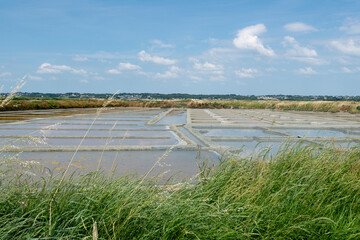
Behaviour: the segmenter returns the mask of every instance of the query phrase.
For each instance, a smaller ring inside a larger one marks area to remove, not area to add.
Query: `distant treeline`
[[[209,100],[269,100],[292,101],[360,101],[360,96],[317,96],[313,95],[309,96],[293,95],[247,95],[225,94],[192,94],[174,93],[170,94],[150,93],[120,93],[113,96],[114,99],[125,99],[129,100],[148,99],[173,100],[174,99],[186,99]],[[114,94],[106,93],[99,94],[93,93],[78,93],[74,92],[64,93],[56,93],[22,92],[18,92],[16,95],[18,100],[27,100],[28,98],[55,99],[105,99],[109,98]],[[5,97],[9,94],[3,92],[0,96]]]

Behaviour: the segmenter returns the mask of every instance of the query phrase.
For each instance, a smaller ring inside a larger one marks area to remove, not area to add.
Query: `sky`
[[[62,93],[69,92],[92,93],[113,93],[117,92],[144,93],[234,94],[245,95],[286,94],[299,95],[360,95],[360,0],[354,0],[185,0],[51,0],[0,0],[0,83],[2,92],[10,92],[25,75],[26,84],[19,91],[26,92]]]

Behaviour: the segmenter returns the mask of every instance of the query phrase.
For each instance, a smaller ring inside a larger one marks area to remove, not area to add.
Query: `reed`
[[[149,108],[153,107],[160,108],[204,108],[219,109],[223,108],[246,109],[258,109],[287,110],[302,111],[325,112],[329,112],[333,113],[337,112],[360,113],[360,102],[350,101],[267,101],[245,100],[221,100],[217,101],[209,100],[195,100],[191,101],[187,100],[141,100],[131,101],[111,99],[112,100],[96,99],[35,99],[19,100],[13,99],[11,102],[1,103],[0,111],[32,110],[37,109],[49,109],[72,108],[101,108],[106,101],[106,107],[140,107]]]
[[[0,189],[0,239],[253,239],[360,239],[360,146],[342,149],[334,146],[328,146],[322,149],[309,145],[285,145],[270,160],[268,155],[253,155],[246,158],[239,158],[232,156],[222,160],[219,165],[212,169],[202,168],[195,183],[182,182],[174,187],[158,184],[158,178],[136,178],[132,176],[116,177],[95,172],[84,176],[68,176],[59,185],[59,178],[54,177],[33,181],[18,175],[4,177]],[[51,236],[49,236],[49,205],[52,201],[52,213]],[[6,176],[5,167],[1,167],[2,176]]]

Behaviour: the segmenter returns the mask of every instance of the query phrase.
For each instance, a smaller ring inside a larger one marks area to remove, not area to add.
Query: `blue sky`
[[[359,95],[360,83],[360,0],[324,0],[320,1],[296,0],[249,0],[225,1],[218,0],[186,1],[165,0],[122,1],[108,0],[98,1],[38,0],[10,1],[0,0],[0,80],[3,92],[9,92],[24,75],[28,74],[25,86],[19,91],[38,92],[93,92],[97,93],[132,92],[182,93],[259,95],[266,94],[337,95]]]

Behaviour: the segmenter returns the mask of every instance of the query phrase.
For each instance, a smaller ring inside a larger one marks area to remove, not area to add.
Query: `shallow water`
[[[186,122],[186,111],[176,111],[176,110],[168,114],[158,122],[155,124],[185,124]]]
[[[237,150],[242,153],[246,155],[251,153],[255,150],[257,152],[265,150],[270,150],[271,153],[275,154],[278,150],[282,143],[278,142],[264,142],[252,141],[248,142],[232,141],[218,141],[215,143],[234,148],[233,149],[233,150]]]
[[[97,109],[72,109],[65,110],[29,111],[0,113],[0,147],[11,145],[19,146],[13,151],[30,151],[20,153],[20,159],[25,163],[37,162],[42,166],[57,168],[59,172],[63,170],[74,153],[56,152],[29,152],[40,146],[46,150],[51,146],[61,150],[63,146],[77,147],[82,140],[81,146],[99,150],[106,146],[121,146],[130,150],[135,146],[147,146],[147,149],[156,146],[152,151],[130,151],[78,152],[71,166],[71,171],[80,170],[85,172],[97,169],[100,160],[100,166],[105,171],[112,171],[118,175],[129,173],[144,174],[166,151],[158,151],[159,147],[177,146],[180,150],[172,151],[157,164],[156,171],[168,171],[173,174],[179,171],[185,176],[193,176],[198,171],[197,164],[199,158],[209,156],[214,159],[215,153],[207,151],[195,152],[197,147],[205,147],[212,142],[216,144],[215,148],[210,147],[206,150],[211,149],[216,150],[229,147],[242,156],[255,152],[269,151],[268,154],[275,154],[281,145],[280,141],[282,136],[284,140],[289,139],[285,135],[317,137],[360,137],[360,119],[357,115],[349,119],[329,114],[310,114],[248,110],[224,110],[189,109],[191,124],[186,126],[192,128],[197,137],[183,127],[177,128],[199,146],[186,146],[185,142],[171,130],[170,125],[181,125],[186,124],[187,112],[179,109],[172,111],[152,126],[151,120],[168,109],[107,109],[97,115]],[[332,123],[331,129],[308,130],[306,125],[312,126],[317,125],[324,127]],[[333,143],[340,146],[355,145],[356,141],[350,143],[334,139]],[[305,129],[294,129],[294,124],[300,124]],[[246,138],[252,140],[248,142],[240,142]],[[336,131],[337,126],[344,131]],[[273,133],[265,130],[274,129]],[[197,138],[203,139],[205,144]],[[120,168],[113,168],[114,164]],[[248,128],[254,126],[259,128]]]
[[[183,127],[178,127],[179,130],[184,134],[191,140],[195,143],[200,146],[204,146],[205,145],[192,134],[186,129]]]
[[[266,133],[264,131],[255,129],[202,129],[197,131],[200,131],[198,132],[206,136],[244,136],[248,137],[261,136],[272,136],[272,134]]]
[[[180,180],[187,178],[193,177],[198,173],[199,169],[198,165],[205,161],[215,165],[219,160],[219,155],[213,152],[207,151],[172,151],[168,153],[165,151],[106,151],[104,152],[80,152],[76,153],[70,152],[45,152],[41,153],[27,152],[21,153],[18,157],[23,163],[36,167],[52,169],[54,175],[63,172],[67,167],[71,159],[74,158],[70,166],[70,172],[75,171],[82,174],[92,171],[97,170],[99,166],[104,173],[111,173],[119,176],[129,174],[134,174],[141,176],[147,173],[153,168],[149,175],[150,177],[160,174],[164,174],[163,179],[174,177]]]
[[[351,134],[349,133],[347,134],[340,131],[328,130],[316,130],[310,129],[312,130],[307,129],[301,130],[295,129],[297,130],[291,129],[284,130],[291,134],[297,136],[301,136],[301,137],[305,136],[318,137],[355,137],[358,135],[356,134]]]
[[[21,140],[6,138],[0,138],[0,144],[7,146],[40,146],[45,145],[52,146],[79,146],[77,145],[86,146],[125,146],[123,145],[130,146],[147,146],[170,145],[175,145],[180,143],[176,138],[162,139],[117,139],[113,139],[109,138],[105,139],[89,139],[75,138],[77,139],[69,138],[58,138],[60,139],[52,138],[30,139],[25,138]]]

